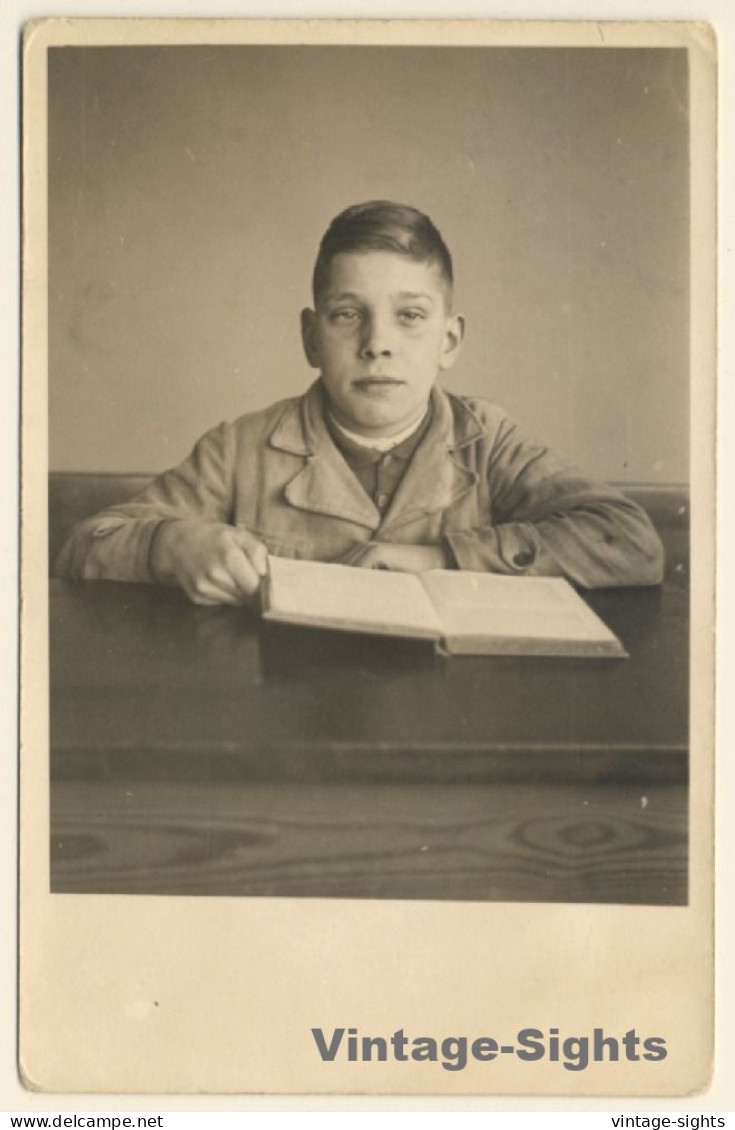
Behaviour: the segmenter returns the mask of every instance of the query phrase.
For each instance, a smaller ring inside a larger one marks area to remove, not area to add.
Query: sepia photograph
[[[693,294],[710,268],[705,194],[703,240],[693,261],[696,185],[712,183],[701,149],[693,156],[693,60],[708,49],[684,24],[680,35],[198,34],[184,22],[147,38],[139,25],[126,36],[72,20],[68,32],[27,38],[26,191],[35,191],[31,245],[44,269],[27,275],[26,333],[42,340],[24,424],[41,457],[25,472],[26,498],[48,478],[28,563],[46,579],[33,612],[38,639],[47,634],[48,686],[32,719],[39,748],[46,747],[44,864],[35,877],[54,916],[111,912],[119,924],[193,916],[219,947],[218,915],[325,923],[327,938],[364,920],[388,937],[427,936],[453,946],[478,923],[476,961],[499,914],[508,962],[524,916],[551,937],[562,918],[579,940],[604,914],[600,967],[574,989],[587,1002],[603,982],[605,1008],[641,989],[624,972],[640,915],[664,912],[678,917],[681,952],[707,954],[711,687],[707,646],[690,646],[713,609],[714,494],[702,442],[715,426],[708,312],[693,320]],[[389,1058],[390,1039],[365,1027],[356,1010],[301,1021],[303,1071],[272,1062],[251,1074],[219,1059],[213,1049],[184,1089],[331,1089],[318,1065],[344,1059],[339,1089],[403,1090],[395,1063],[357,1083],[355,1060]],[[664,1028],[640,1031],[646,1055],[628,1054],[626,1028],[593,1028],[616,1045],[572,1085],[581,1092],[653,1093],[662,1075],[670,1094],[707,1074],[711,994],[702,987],[687,1017],[697,1053],[678,1069]],[[147,1087],[158,1079],[153,1063],[104,1064],[69,1052],[71,1067],[49,1059],[53,1028],[26,1040],[44,1085]],[[474,1063],[474,1089],[535,1092],[542,1075],[522,1080],[523,1061],[542,1057],[557,1020],[536,994],[542,1052],[518,1056],[502,1081]],[[411,1076],[408,1092],[465,1087],[445,1064],[440,1078]],[[676,991],[666,1005],[651,979],[642,1011],[670,1024]],[[550,1085],[564,1094],[580,1070],[570,1050]],[[659,931],[643,926],[634,964],[649,960]],[[431,978],[432,960],[419,961],[406,990]],[[294,930],[308,952],[323,926]],[[699,787],[691,792],[692,749],[699,751]],[[399,973],[379,977],[384,1003]]]
[[[56,47],[49,50],[49,506],[51,585],[51,884],[54,891],[564,901],[675,904],[687,902],[689,211],[687,51],[680,49],[571,49],[317,46]],[[430,639],[449,634],[451,655],[438,655]]]

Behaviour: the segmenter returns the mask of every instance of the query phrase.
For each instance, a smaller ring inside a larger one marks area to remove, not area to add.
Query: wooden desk
[[[178,591],[146,586],[52,581],[51,590],[52,889],[57,892],[90,892],[608,902],[682,904],[687,896],[688,598],[682,588],[606,591],[590,595],[589,603],[620,636],[631,654],[628,661],[477,657],[441,659],[424,643],[330,633],[263,623],[244,610],[196,608]]]

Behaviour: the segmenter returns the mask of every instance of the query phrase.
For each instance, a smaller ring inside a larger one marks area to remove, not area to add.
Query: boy
[[[307,361],[321,375],[305,394],[209,431],[180,466],[162,475],[130,503],[112,508],[78,525],[57,560],[59,575],[177,584],[198,604],[240,604],[256,596],[270,554],[416,572],[434,568],[455,568],[521,575],[561,575],[584,587],[655,584],[662,579],[662,546],[643,510],[611,488],[588,481],[521,433],[503,411],[485,401],[448,395],[436,383],[437,374],[452,367],[462,347],[464,321],[452,308],[452,258],[430,218],[408,206],[379,201],[349,207],[332,222],[322,241],[313,276],[314,309],[302,312],[302,335]]]

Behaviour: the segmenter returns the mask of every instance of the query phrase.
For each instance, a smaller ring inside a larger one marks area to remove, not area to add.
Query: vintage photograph
[[[48,272],[50,743],[50,890],[62,893],[686,905],[688,897],[690,319],[689,74],[684,47],[574,47],[134,44],[48,48]]]
[[[714,42],[704,26],[444,21],[41,21],[27,30],[24,57],[24,190],[20,1074],[29,1090],[121,1094],[684,1095],[706,1086],[712,1063],[712,894],[714,534]]]

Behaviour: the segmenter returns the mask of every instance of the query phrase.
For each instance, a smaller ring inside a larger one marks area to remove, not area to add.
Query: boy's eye
[[[420,309],[414,309],[412,308],[399,311],[399,319],[407,324],[415,324],[426,319],[426,312]]]
[[[350,324],[359,320],[359,312],[353,308],[339,308],[332,311],[330,315],[330,320],[344,324]]]

